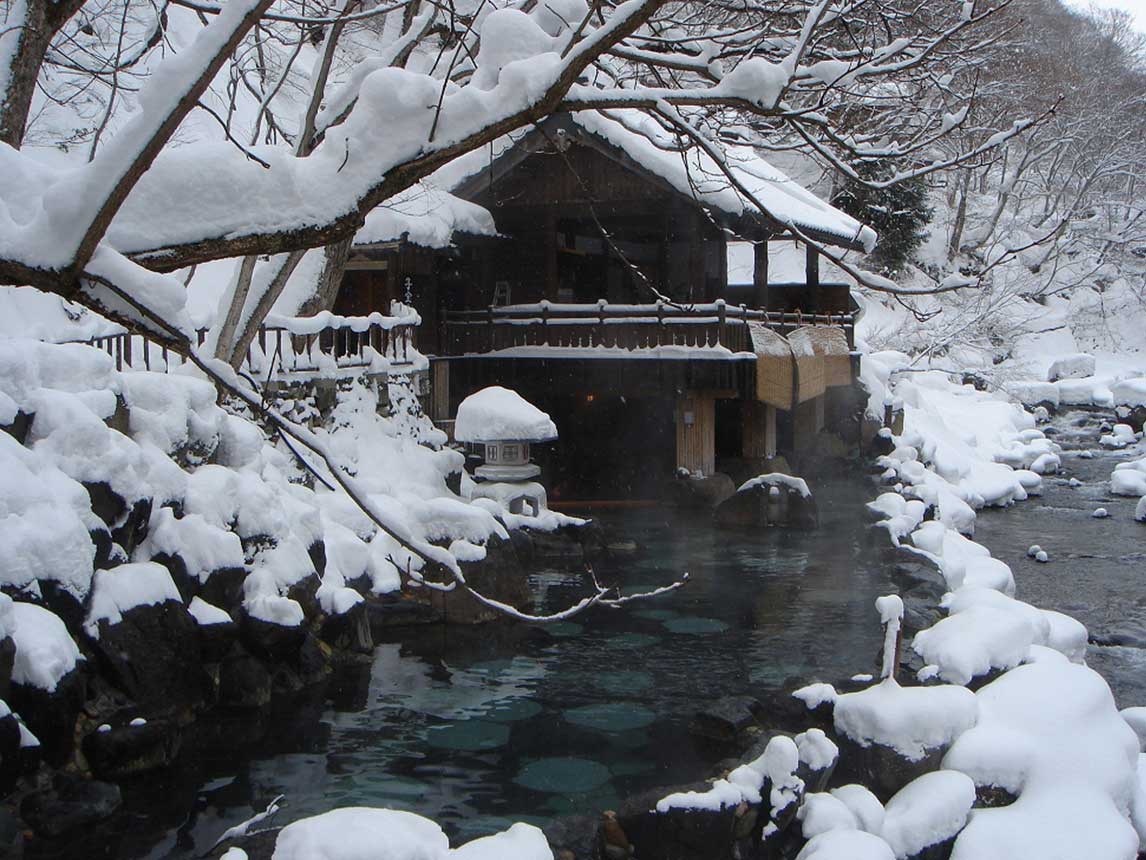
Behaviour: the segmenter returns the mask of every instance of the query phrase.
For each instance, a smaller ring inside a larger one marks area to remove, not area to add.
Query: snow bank
[[[1014,669],[978,691],[979,722],[957,740],[944,759],[944,767],[967,773],[979,786],[998,786],[1019,796],[1014,805],[976,810],[956,843],[953,860],[1019,860],[1052,857],[1134,858],[1140,839],[1127,818],[1135,792],[1139,747],[1136,735],[1119,715],[1106,682],[1091,669],[1059,660],[1042,660]]]
[[[550,417],[515,392],[499,386],[490,386],[467,397],[459,404],[454,427],[454,436],[459,442],[500,441],[507,440],[544,441],[557,439],[557,429]]]
[[[903,687],[889,678],[862,691],[840,695],[836,700],[834,714],[835,729],[863,746],[877,744],[892,748],[913,762],[922,759],[928,751],[944,747],[977,722],[977,707],[974,694],[960,686]]]
[[[1060,357],[1053,360],[1047,372],[1047,380],[1052,383],[1065,379],[1080,379],[1093,376],[1096,370],[1096,362],[1094,356],[1086,353],[1079,353]]]
[[[1109,385],[1115,406],[1139,407],[1146,406],[1146,376],[1117,382]]]
[[[78,661],[83,659],[76,644],[68,632],[62,620],[52,612],[34,604],[14,602],[10,609],[13,628],[11,632],[16,648],[12,677],[13,682],[36,687],[52,693],[62,678],[76,667]]]

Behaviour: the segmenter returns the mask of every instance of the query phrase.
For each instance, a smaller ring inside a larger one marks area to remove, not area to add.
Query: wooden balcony
[[[552,357],[566,351],[589,349],[619,351],[674,349],[693,351],[697,357],[718,358],[723,351],[733,354],[753,353],[749,323],[761,323],[782,336],[809,325],[840,327],[844,331],[849,348],[854,348],[855,312],[818,314],[764,310],[730,305],[722,300],[706,304],[681,305],[658,302],[654,304],[610,304],[602,300],[594,304],[541,303],[492,307],[477,311],[447,311],[441,324],[443,355],[456,356],[507,352],[521,356],[548,348]]]

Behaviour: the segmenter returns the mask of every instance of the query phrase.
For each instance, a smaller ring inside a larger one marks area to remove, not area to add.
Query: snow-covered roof
[[[678,142],[650,117],[635,109],[607,111],[584,111],[551,117],[548,124],[582,133],[585,141],[623,156],[629,164],[649,173],[652,177],[670,186],[672,190],[732,219],[746,218],[766,222],[774,229],[793,227],[819,240],[831,244],[870,251],[877,240],[875,231],[816,196],[747,146],[724,146],[727,166],[738,183],[764,207],[764,212],[734,186],[712,157],[695,146],[688,149],[682,158]],[[436,172],[430,182],[464,196],[468,190],[484,184],[483,174],[490,169],[497,170],[500,158],[531,152],[531,135],[544,141],[552,137],[554,129],[535,131],[508,135],[483,148],[468,153]]]
[[[557,429],[551,418],[516,392],[499,386],[492,386],[481,390],[464,399],[458,408],[454,430],[455,439],[461,442],[486,442],[509,441],[542,442],[557,438]]]

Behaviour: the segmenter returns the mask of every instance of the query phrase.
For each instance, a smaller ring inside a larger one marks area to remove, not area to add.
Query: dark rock
[[[990,785],[984,786],[976,785],[976,800],[974,806],[978,808],[995,808],[1007,806],[1013,804],[1017,799],[1016,795],[1004,788]]]
[[[710,476],[700,477],[681,475],[666,484],[667,501],[670,505],[687,509],[714,509],[736,493],[736,486],[728,475],[721,473],[716,473]]]
[[[148,498],[135,501],[127,510],[119,523],[112,530],[113,541],[121,547],[129,557],[137,546],[146,538],[152,509],[152,500]]]
[[[892,748],[874,743],[864,747],[842,734],[836,741],[840,751],[840,759],[836,771],[836,777],[847,782],[857,782],[869,788],[885,804],[896,792],[923,774],[939,769],[947,747],[928,749],[918,761],[911,761]]]
[[[148,713],[166,713],[199,707],[205,698],[199,627],[185,607],[172,599],[159,604],[136,606],[124,612],[120,622],[111,625],[105,620],[99,621],[99,636],[89,640],[89,645],[108,678]]]
[[[0,797],[11,791],[23,770],[23,764],[20,752],[20,728],[19,723],[15,716],[10,713],[0,719]]]
[[[15,643],[11,637],[0,638],[0,700],[8,701],[10,697],[11,681],[15,655]]]
[[[572,815],[554,818],[542,828],[555,857],[564,856],[573,860],[595,860],[597,853],[599,819],[589,815]]]
[[[304,687],[312,686],[327,681],[331,673],[331,651],[329,646],[313,635],[308,634],[298,651],[297,658],[293,666],[302,682]]]
[[[114,543],[110,530],[106,528],[98,528],[88,532],[95,549],[95,557],[93,563],[93,570],[108,569],[112,566],[113,547]]]
[[[338,651],[354,654],[368,654],[372,652],[374,643],[368,613],[367,605],[364,600],[341,615],[331,615],[324,620],[321,629],[321,638]]]
[[[746,696],[728,696],[711,703],[695,713],[689,725],[690,733],[720,743],[734,743],[745,735],[746,730],[757,725],[757,717],[762,711],[762,704],[754,698]]]
[[[31,599],[26,595],[19,598],[42,606],[60,617],[74,638],[79,639],[82,634],[82,628],[86,613],[85,605],[74,593],[53,580],[39,580],[40,596]]]
[[[367,598],[367,614],[371,629],[372,636],[375,642],[383,641],[389,631],[398,628],[429,625],[442,622],[442,609],[429,603],[429,595],[422,597],[404,589],[395,593]]]
[[[806,530],[818,527],[818,513],[816,504],[813,496],[804,496],[797,490],[780,481],[762,481],[740,491],[719,505],[714,514],[714,523],[720,528],[758,528],[770,526],[783,526]]]
[[[242,649],[237,647],[219,663],[219,705],[237,708],[261,708],[271,701],[272,685],[271,673],[256,657]]]
[[[550,532],[530,531],[530,537],[532,541],[533,558],[543,560],[548,563],[556,562],[569,567],[580,567],[584,564],[585,556],[584,548],[574,535],[561,531]]]
[[[70,759],[74,746],[76,722],[86,697],[87,681],[85,667],[82,663],[61,678],[54,691],[48,692],[37,687],[13,682],[11,689],[10,705],[21,717],[27,727],[41,742],[42,755],[49,764],[60,766]]]
[[[525,573],[526,567],[513,541],[491,540],[486,544],[486,557],[483,561],[463,565],[467,582],[475,589],[487,597],[515,606],[526,606],[533,597]],[[440,620],[455,624],[472,624],[501,619],[502,613],[479,602],[465,591],[459,589],[447,593],[432,591],[429,596],[431,605],[440,610]]]
[[[324,541],[320,539],[316,541],[309,546],[307,551],[312,563],[319,578],[321,579],[325,572],[326,560],[326,551]]]
[[[951,857],[958,834],[956,834],[946,839],[926,847],[915,854],[909,855],[904,860],[947,860]]]
[[[128,503],[124,498],[115,492],[107,482],[99,481],[97,482],[82,482],[90,497],[92,511],[112,530],[116,527],[128,510]]]
[[[0,422],[0,431],[6,432],[14,438],[21,444],[25,443],[27,439],[28,433],[33,423],[35,417],[35,413],[28,413],[18,410],[11,423],[4,423]]]
[[[157,553],[150,560],[160,564],[167,568],[184,602],[189,603],[192,598],[196,596],[211,604],[229,611],[239,606],[242,599],[242,584],[246,576],[246,571],[243,567],[229,568],[222,568],[212,571],[203,579],[190,574],[182,557],[177,554]]]
[[[177,727],[164,720],[153,720],[138,726],[128,725],[108,730],[91,732],[84,738],[82,746],[84,754],[94,774],[100,779],[117,780],[170,765],[178,754],[181,738]]]
[[[218,663],[227,655],[238,640],[239,632],[238,626],[234,621],[197,626],[199,636],[201,652],[201,658],[204,663]]]
[[[318,589],[321,585],[321,578],[313,572],[287,588],[286,596],[299,604],[303,611],[304,617],[309,621],[322,617],[324,614],[317,596]]]
[[[622,803],[617,813],[618,822],[631,843],[638,847],[639,857],[658,858],[662,860],[715,860],[731,856],[733,846],[736,841],[737,810],[731,807],[718,810],[672,809],[660,814],[655,809],[658,800],[672,793],[683,791],[707,791],[711,786],[707,783],[695,783],[689,785],[654,789],[628,798]]]
[[[290,626],[273,623],[252,617],[243,610],[240,625],[240,635],[242,643],[251,653],[272,663],[294,660],[307,635],[307,628],[302,624]]]
[[[30,794],[21,802],[20,813],[23,818],[39,836],[52,837],[95,823],[107,818],[118,810],[122,802],[120,790],[116,785],[82,778],[61,772],[56,774],[51,788]]]
[[[230,612],[239,607],[242,601],[242,585],[246,575],[245,569],[241,567],[227,568],[213,570],[199,586],[198,596],[203,600],[226,611]]]

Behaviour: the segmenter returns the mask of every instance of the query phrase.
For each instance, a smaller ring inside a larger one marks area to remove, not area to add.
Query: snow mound
[[[195,596],[191,601],[188,607],[189,612],[200,626],[208,626],[218,624],[230,623],[232,619],[225,611]]]
[[[919,854],[926,848],[954,837],[964,826],[976,797],[975,784],[967,775],[953,770],[939,770],[922,775],[904,787],[892,797],[886,806],[881,834],[899,860]]]
[[[962,687],[954,686],[902,687],[890,678],[862,691],[841,695],[837,698],[834,713],[835,728],[864,747],[876,744],[892,748],[913,762],[922,759],[928,751],[944,747],[977,722],[977,707],[974,694]]]
[[[748,480],[738,487],[737,492],[742,493],[759,486],[778,487],[784,487],[797,493],[804,498],[810,498],[813,494],[804,479],[781,473],[767,473]]]
[[[272,860],[377,860],[380,856],[390,860],[445,860],[449,855],[448,839],[436,823],[412,813],[386,809],[359,807],[345,807],[293,822],[282,829],[276,840]]]
[[[1135,794],[1139,744],[1134,732],[1119,715],[1108,686],[1096,672],[1060,659],[1042,660],[1013,669],[977,692],[979,723],[959,737],[944,759],[943,767],[967,773],[978,786],[997,786],[1019,796],[1010,806],[976,810],[956,842],[952,860],[1033,860],[1050,857],[1085,857],[1094,860],[1135,857],[1140,839],[1126,817]]]
[[[1146,457],[1117,464],[1111,476],[1111,492],[1116,495],[1127,496],[1146,496]]]
[[[859,830],[858,820],[850,808],[836,796],[828,793],[814,793],[806,796],[797,814],[797,818],[801,823],[802,834],[805,838],[810,839],[824,833],[840,830]]]
[[[550,417],[512,390],[497,386],[491,386],[475,393],[464,399],[458,407],[454,430],[455,439],[461,442],[482,442],[515,440],[539,442],[557,439],[557,429]]]
[[[54,692],[60,680],[77,666],[77,661],[83,659],[76,644],[60,618],[48,610],[30,603],[14,602],[11,607],[12,635],[16,648],[12,677],[12,682],[33,686],[48,692]]]
[[[449,852],[449,860],[553,860],[553,855],[544,833],[534,825],[518,822],[509,827],[506,831],[473,840]]]
[[[797,860],[892,860],[895,856],[891,848],[878,836],[859,830],[834,830],[816,836],[807,843],[797,856]]]

